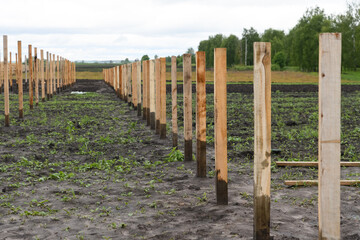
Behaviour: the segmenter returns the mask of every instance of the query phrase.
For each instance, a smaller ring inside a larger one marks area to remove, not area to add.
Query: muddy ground
[[[216,206],[214,178],[214,150],[211,141],[207,144],[208,178],[196,178],[196,162],[185,163],[181,161],[181,153],[176,152],[169,156],[172,150],[171,134],[168,126],[167,139],[161,141],[128,104],[118,98],[104,82],[83,80],[30,111],[26,105],[24,121],[16,118],[16,95],[12,95],[11,116],[11,128],[0,127],[0,239],[217,239],[253,239],[253,182],[251,146],[239,150],[233,142],[229,141],[229,206]],[[316,178],[316,169],[287,169],[274,167],[272,175],[271,212],[271,235],[276,239],[317,239],[318,232],[317,219],[317,187],[286,187],[283,183],[284,179],[300,177],[299,173]],[[342,239],[360,239],[360,191],[358,187],[341,187],[341,223]],[[229,96],[229,103],[235,98],[245,99],[252,89],[252,85],[231,85],[232,92]],[[248,131],[252,123],[240,128],[236,122],[240,113],[235,111],[229,111],[229,122],[235,123],[228,136],[236,136],[235,131]],[[275,138],[273,146],[281,150],[280,156],[288,156],[280,143],[285,139]],[[342,175],[349,177],[353,173],[360,173],[359,168],[343,168]],[[275,90],[300,94],[296,87],[288,85]],[[183,151],[183,141],[180,135],[179,150]],[[295,144],[302,154],[307,150]],[[74,95],[74,91],[88,92]],[[235,89],[240,89],[237,96]],[[355,174],[354,179],[360,178]],[[195,140],[193,146],[195,154]]]

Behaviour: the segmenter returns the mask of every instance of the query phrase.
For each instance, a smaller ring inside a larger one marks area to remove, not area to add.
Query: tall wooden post
[[[341,151],[340,152],[341,125],[341,33],[321,33],[319,39],[319,131],[319,138],[318,142],[319,146],[318,155],[319,155],[318,178],[318,199],[319,239],[340,239],[340,159]]]
[[[132,93],[132,81],[131,76],[132,68],[131,64],[127,64],[127,75],[128,91],[128,105],[131,106],[133,100]]]
[[[147,73],[146,79],[147,83],[146,84],[147,87],[146,88],[147,93],[146,94],[147,109],[146,118],[147,122],[147,126],[150,126],[150,60],[147,60],[146,63],[146,75]]]
[[[4,63],[4,107],[5,123],[5,127],[9,127],[10,126],[9,107],[9,88],[8,69],[8,39],[7,35],[4,35],[3,38],[3,45]]]
[[[126,103],[128,100],[128,88],[127,83],[128,85],[127,80],[127,64],[124,64],[123,67],[123,75],[124,91],[124,99]]]
[[[56,64],[55,55],[56,54],[53,54],[52,63],[53,69],[53,73],[52,71],[53,75],[53,87],[52,89],[53,95],[56,95],[56,67],[55,62]]]
[[[50,81],[50,98],[54,97],[53,96],[53,66],[52,55],[53,54],[49,53],[49,67],[50,79],[49,83]]]
[[[150,78],[149,81],[150,99],[150,125],[151,129],[155,129],[155,96],[156,98],[155,91],[155,60],[150,60],[149,67],[149,74]]]
[[[138,95],[137,88],[138,84],[137,79],[137,64],[135,61],[132,65],[132,95],[134,107],[134,111],[135,109],[137,112],[138,102]]]
[[[196,153],[197,165],[197,177],[206,177],[206,86],[205,73],[206,69],[205,64],[205,52],[197,52],[196,55],[196,97],[197,95],[196,102],[196,129],[197,149]]]
[[[145,120],[148,118],[146,117],[147,111],[147,107],[146,102],[147,96],[146,98],[147,91],[146,87],[147,89],[146,83],[147,85],[146,76],[147,78],[146,67],[146,61],[143,61],[142,63],[143,75],[142,73],[143,77],[143,120]]]
[[[30,45],[28,46],[29,60],[29,69],[30,73],[29,82],[29,102],[30,108],[32,111],[33,107],[33,72],[32,55],[32,45]]]
[[[57,87],[56,92],[59,93],[60,89],[60,66],[59,59],[59,55],[57,55],[57,63],[56,61],[57,67]]]
[[[50,77],[49,62],[49,52],[46,52],[47,57],[46,62],[46,80],[47,86],[46,90],[47,94],[47,100],[51,99],[50,98]]]
[[[184,54],[183,57],[183,97],[184,107],[183,111],[184,115],[184,161],[191,161],[192,159],[192,84],[191,77],[192,73],[191,64],[191,54]]]
[[[120,99],[124,99],[123,92],[123,75],[122,71],[123,69],[121,64],[119,67],[119,86],[120,90],[119,88],[120,95]]]
[[[166,137],[166,59],[164,58],[160,58],[160,93],[161,97],[160,102],[160,107],[161,111],[160,116],[160,139],[165,139]]]
[[[21,41],[18,41],[18,72],[17,76],[18,88],[19,108],[19,118],[23,118],[23,88],[22,71],[22,46]]]
[[[176,56],[172,56],[171,61],[171,72],[172,92],[172,137],[173,147],[178,147],[178,134],[177,105],[177,71]]]
[[[156,94],[155,101],[155,132],[156,134],[160,134],[160,115],[161,111],[160,106],[160,98],[161,100],[160,87],[160,78],[161,78],[160,67],[161,63],[160,62],[160,58],[159,58],[155,60],[155,79],[156,91],[155,96]]]
[[[39,89],[38,72],[37,68],[38,69],[37,49],[35,46],[34,51],[34,72],[35,88],[35,103],[37,107],[39,103]]]
[[[254,235],[255,239],[270,239],[270,205],[271,163],[271,43],[257,42],[254,45]]]
[[[139,117],[141,117],[142,106],[141,87],[141,63],[140,61],[136,63],[137,67],[136,66],[137,74],[137,93],[138,107],[137,112]]]
[[[42,93],[41,94],[42,98],[42,102],[45,102],[45,88],[44,71],[44,52],[41,48],[40,52],[41,58],[40,66],[41,80],[41,89]]]
[[[227,167],[227,91],[226,87],[227,79],[226,48],[215,48],[214,51],[214,104],[215,112],[214,110],[215,126],[215,154],[216,190],[217,204],[222,205],[228,205],[228,190]]]
[[[11,93],[13,90],[13,86],[12,88],[13,83],[12,85],[13,80],[12,65],[12,52],[9,52],[9,58],[10,56],[9,63],[9,83],[11,85],[9,85]]]

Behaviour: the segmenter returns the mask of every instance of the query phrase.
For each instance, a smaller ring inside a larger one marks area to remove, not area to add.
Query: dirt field
[[[252,85],[228,85],[229,206],[217,206],[214,192],[213,97],[210,84],[207,89],[207,146],[208,178],[200,179],[195,177],[196,161],[184,164],[182,160],[183,140],[180,134],[180,151],[172,151],[170,125],[168,121],[168,138],[161,141],[129,105],[118,98],[110,88],[101,81],[80,80],[71,88],[54,97],[50,102],[41,103],[32,111],[25,105],[25,120],[17,119],[17,95],[11,95],[11,128],[0,127],[0,239],[181,239],[252,239],[253,231],[253,110]],[[302,160],[315,161],[317,157],[317,86],[273,86],[272,103],[272,146],[275,150],[271,160]],[[282,181],[293,179],[317,179],[317,168],[279,168],[272,164],[271,215],[271,235],[276,239],[317,239],[317,187],[286,187]],[[358,161],[360,154],[360,101],[360,87],[346,85],[343,89],[342,108],[342,161]],[[360,239],[360,187],[341,187],[341,223],[342,239]],[[359,179],[360,168],[342,168],[342,179]],[[182,95],[179,93],[179,126],[182,126]],[[5,120],[0,110],[0,123]],[[170,94],[167,106],[170,113]],[[0,95],[0,104],[3,105],[3,96]],[[74,91],[87,92],[74,95]]]

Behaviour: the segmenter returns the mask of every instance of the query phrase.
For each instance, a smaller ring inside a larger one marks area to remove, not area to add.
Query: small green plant
[[[166,156],[165,161],[166,162],[171,162],[182,161],[184,160],[184,156],[182,152],[175,147],[174,147],[168,155]]]

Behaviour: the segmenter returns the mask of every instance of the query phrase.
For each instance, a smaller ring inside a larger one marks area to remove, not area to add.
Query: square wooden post
[[[5,127],[9,127],[10,126],[9,107],[9,89],[8,62],[8,39],[7,35],[4,35],[3,38],[3,45],[4,65],[4,107],[5,123]]]
[[[340,148],[341,128],[341,37],[341,33],[322,33],[319,37],[319,137],[318,142],[319,146],[318,153],[319,162],[318,167],[318,208],[319,230],[319,239],[340,239],[340,158],[341,152]]]
[[[160,79],[160,60],[159,58],[155,60],[155,79],[156,91],[155,96],[156,94],[155,103],[155,130],[156,134],[160,134],[160,111],[161,113],[160,104],[160,97],[161,99],[160,88]]]
[[[150,126],[150,61],[152,60],[147,60],[146,63],[146,75],[147,73],[146,79],[147,83],[146,81],[146,96],[147,110],[146,114],[147,126]]]
[[[135,110],[137,111],[138,104],[137,91],[137,63],[135,62],[133,63],[132,64],[132,95],[134,111]]]
[[[192,161],[192,84],[191,77],[192,73],[191,64],[191,54],[184,54],[183,57],[183,93],[184,111],[183,109],[184,117],[184,161]]]
[[[23,118],[23,87],[22,70],[22,45],[21,41],[18,41],[18,73],[17,77],[18,87],[19,108],[19,118]]]
[[[150,105],[150,125],[151,129],[155,129],[155,96],[156,98],[155,91],[155,60],[150,60],[149,69],[149,74],[150,78],[149,79]]]
[[[271,180],[270,176],[271,172],[271,43],[257,42],[254,45],[254,239],[260,240],[264,239],[265,240],[270,239],[270,190]]]
[[[137,74],[137,91],[138,107],[137,112],[139,117],[141,117],[142,105],[142,95],[141,90],[142,92],[141,83],[141,62],[139,61],[136,63],[137,67],[136,66]]]
[[[172,56],[171,61],[171,72],[172,92],[172,137],[173,147],[178,147],[178,122],[177,111],[177,69],[176,56]]]
[[[160,102],[160,110],[161,108],[160,117],[160,139],[165,139],[166,137],[166,59],[164,58],[160,58],[160,97],[161,95]]]
[[[143,81],[143,120],[145,120],[148,118],[146,117],[147,111],[147,101],[146,103],[147,95],[146,97],[147,91],[147,80],[146,82],[147,74],[146,61],[143,61],[142,64],[143,75],[142,73]]]
[[[205,60],[205,52],[196,52],[196,131],[197,149],[196,153],[197,165],[197,177],[206,177],[206,84],[205,73],[206,69]]]
[[[214,110],[215,122],[215,157],[216,189],[217,205],[228,205],[228,184],[227,157],[227,87],[226,89],[227,81],[227,73],[226,52],[226,48],[215,48],[214,51],[214,104],[215,112]]]

